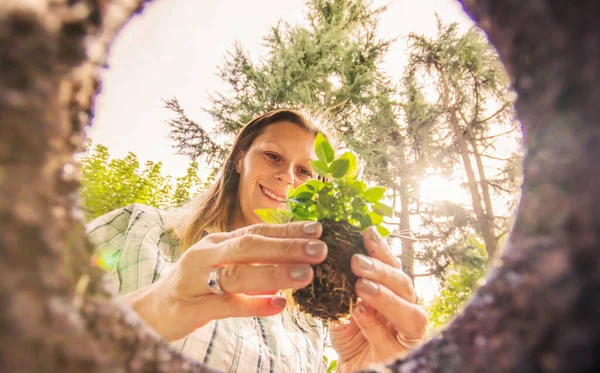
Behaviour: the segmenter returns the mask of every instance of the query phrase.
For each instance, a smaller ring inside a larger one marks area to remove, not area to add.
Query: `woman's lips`
[[[264,187],[263,185],[259,185],[261,189],[261,190],[266,197],[276,202],[280,203],[284,203],[286,202],[286,198],[268,188]]]

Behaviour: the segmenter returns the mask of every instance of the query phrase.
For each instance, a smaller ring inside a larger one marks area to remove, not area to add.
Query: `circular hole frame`
[[[524,162],[524,181],[518,216],[507,246],[473,299],[443,332],[404,359],[380,369],[397,372],[587,372],[600,370],[600,296],[600,110],[600,24],[596,19],[598,2],[578,0],[463,0],[462,5],[488,36],[497,49],[518,95],[515,104],[522,127],[527,152]],[[65,371],[92,372],[210,372],[204,365],[183,358],[141,323],[134,313],[100,286],[100,272],[89,264],[91,249],[85,237],[78,201],[80,177],[74,154],[83,148],[84,128],[92,119],[94,98],[100,88],[99,73],[105,64],[109,46],[121,27],[145,5],[139,0],[10,0],[0,3],[0,295],[0,365],[9,372]]]

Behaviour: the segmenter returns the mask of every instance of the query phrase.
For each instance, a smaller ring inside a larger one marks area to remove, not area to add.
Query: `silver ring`
[[[216,270],[213,271],[209,274],[207,283],[211,290],[214,294],[222,296],[226,294],[222,289],[219,280],[219,276],[221,269],[222,271],[222,266]]]

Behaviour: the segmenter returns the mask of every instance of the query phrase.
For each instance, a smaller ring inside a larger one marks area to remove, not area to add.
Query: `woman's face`
[[[314,145],[315,135],[291,122],[283,121],[274,123],[266,127],[263,131],[253,142],[248,150],[241,153],[236,163],[236,170],[240,175],[238,198],[241,215],[236,216],[235,222],[236,228],[262,222],[260,218],[253,212],[257,209],[276,208],[286,209],[285,200],[289,186],[295,187],[317,176],[310,166],[309,161],[316,158],[314,151]]]

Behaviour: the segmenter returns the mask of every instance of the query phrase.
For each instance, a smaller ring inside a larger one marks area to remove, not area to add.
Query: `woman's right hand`
[[[319,222],[296,222],[282,225],[257,224],[231,232],[210,234],[188,249],[180,258],[173,269],[152,285],[125,296],[142,319],[167,340],[176,340],[184,337],[212,320],[232,317],[271,316],[279,313],[285,308],[286,302],[285,298],[275,295],[280,289],[298,289],[311,284],[314,275],[311,266],[323,261],[327,255],[327,246],[318,239],[323,231]],[[222,296],[214,294],[208,285],[209,273],[221,267],[219,284],[226,294]]]

